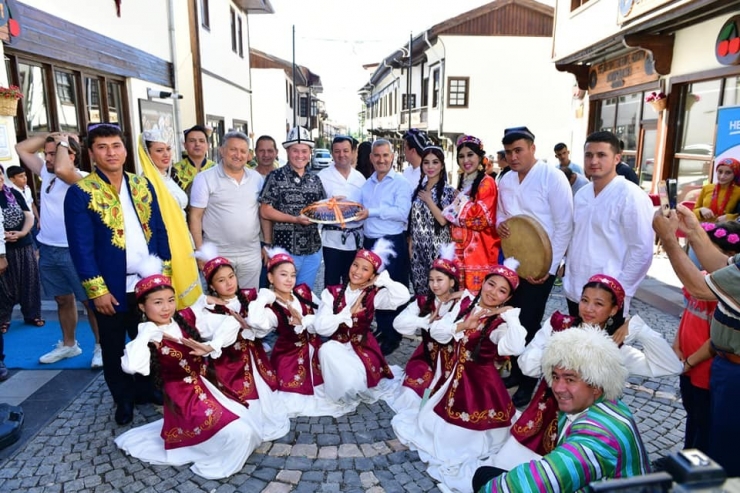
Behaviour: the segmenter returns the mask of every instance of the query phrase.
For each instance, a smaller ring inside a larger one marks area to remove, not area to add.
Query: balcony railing
[[[410,114],[410,122],[412,126],[425,126],[427,122],[428,116],[428,107],[421,107],[419,108],[415,108],[411,110],[402,110],[401,115],[401,124],[404,125],[409,123],[409,112]]]

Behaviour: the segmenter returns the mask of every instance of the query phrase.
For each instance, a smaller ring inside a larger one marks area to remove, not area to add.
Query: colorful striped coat
[[[567,425],[565,413],[559,413],[558,429],[561,433],[557,447],[540,460],[523,464],[487,483],[480,491],[484,493],[499,492],[570,492],[589,491],[588,484],[603,479],[630,477],[650,472],[648,456],[633,417],[627,406],[620,401],[600,400],[593,405],[584,413],[575,419],[563,435],[562,430]]]

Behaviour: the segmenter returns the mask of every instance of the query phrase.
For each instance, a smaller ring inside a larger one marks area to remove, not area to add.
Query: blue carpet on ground
[[[13,320],[8,331],[4,336],[4,343],[5,363],[8,368],[15,369],[37,370],[42,369],[89,369],[91,363],[94,346],[94,337],[87,320],[80,320],[77,325],[76,334],[77,340],[82,350],[82,354],[72,358],[67,358],[51,364],[39,364],[39,357],[52,350],[61,338],[61,329],[59,323],[55,321],[47,321],[44,327],[36,327],[24,324],[23,320]]]

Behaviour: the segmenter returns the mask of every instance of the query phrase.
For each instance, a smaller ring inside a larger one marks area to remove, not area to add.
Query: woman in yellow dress
[[[703,186],[694,207],[694,213],[700,221],[713,223],[736,220],[738,214],[734,212],[740,200],[740,161],[732,158],[724,158],[717,165],[715,173],[717,178],[717,182]]]

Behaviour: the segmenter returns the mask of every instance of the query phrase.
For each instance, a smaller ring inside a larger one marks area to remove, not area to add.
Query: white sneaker
[[[94,350],[91,366],[92,369],[98,368],[103,368],[102,352],[100,344],[96,344]]]
[[[53,363],[64,359],[80,355],[82,351],[76,340],[74,346],[64,346],[62,341],[59,341],[52,351],[40,357],[38,362],[45,364]]]

